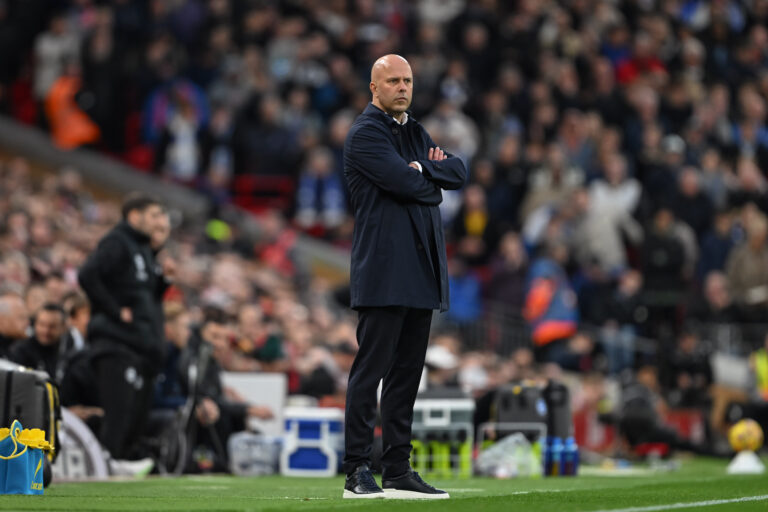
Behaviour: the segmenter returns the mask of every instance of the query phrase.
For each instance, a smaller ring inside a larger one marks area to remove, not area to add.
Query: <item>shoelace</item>
[[[436,490],[437,489],[424,481],[416,471],[412,471],[413,477],[417,482],[432,490]]]
[[[375,480],[372,474],[369,470],[365,470],[358,473],[359,482],[365,486],[365,487],[373,489],[379,487]]]

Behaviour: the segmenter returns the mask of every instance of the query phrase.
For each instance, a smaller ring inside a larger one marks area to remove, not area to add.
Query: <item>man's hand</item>
[[[160,261],[164,276],[167,280],[171,282],[175,280],[177,275],[177,264],[175,260],[171,257],[169,255],[165,255]]]
[[[220,416],[220,411],[218,406],[214,401],[209,398],[203,398],[196,408],[196,416],[199,422],[204,426],[215,424],[218,420]]]
[[[120,311],[120,316],[121,320],[125,323],[132,323],[133,320],[132,313],[131,309],[127,307],[123,307]]]
[[[439,161],[445,160],[447,157],[443,151],[438,147],[430,148],[428,154],[428,160],[432,160]]]
[[[80,405],[74,405],[66,408],[71,412],[74,413],[77,417],[84,421],[93,416],[104,417],[104,410],[99,407],[95,407]]]
[[[270,408],[266,406],[262,406],[250,405],[247,410],[248,416],[254,417],[260,419],[270,419],[274,417],[274,415]]]

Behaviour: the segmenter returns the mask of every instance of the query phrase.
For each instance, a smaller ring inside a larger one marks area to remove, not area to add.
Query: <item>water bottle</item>
[[[578,446],[573,437],[568,437],[564,443],[561,458],[562,461],[561,466],[561,471],[564,476],[574,476],[578,474],[579,456],[579,451]]]
[[[552,461],[551,454],[552,456],[551,446],[553,441],[553,437],[549,436],[543,439],[542,452],[542,460],[543,476],[549,476],[551,469]]]
[[[552,437],[547,450],[547,455],[545,459],[545,471],[547,476],[558,476],[562,474],[562,467],[561,463],[562,461],[563,443],[561,438],[557,437]]]

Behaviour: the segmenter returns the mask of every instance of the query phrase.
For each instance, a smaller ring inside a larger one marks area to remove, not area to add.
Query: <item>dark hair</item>
[[[45,276],[44,281],[47,281],[46,282],[51,279],[61,280],[65,280],[64,273],[58,270],[54,270]]]
[[[59,304],[52,302],[46,302],[35,314],[33,318],[33,322],[37,319],[37,315],[43,311],[50,312],[58,313],[61,317],[62,322],[66,319],[66,314],[63,308]]]
[[[136,192],[128,195],[124,201],[121,212],[123,220],[127,220],[129,213],[135,210],[143,211],[152,206],[158,206],[162,207],[162,203],[156,198],[144,193]]]
[[[230,316],[223,310],[215,306],[208,306],[203,309],[203,318],[202,325],[204,326],[209,323],[222,324],[226,324],[230,322]]]
[[[90,303],[87,297],[83,294],[77,291],[72,291],[67,293],[62,300],[63,308],[70,318],[74,317],[80,309],[90,308]]]

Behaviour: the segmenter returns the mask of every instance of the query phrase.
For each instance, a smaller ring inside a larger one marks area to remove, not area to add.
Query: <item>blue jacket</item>
[[[438,205],[442,202],[441,189],[458,189],[464,184],[467,173],[462,160],[452,156],[440,162],[427,160],[428,150],[436,145],[421,125],[409,115],[406,125],[401,125],[380,109],[370,104],[353,124],[346,138],[344,152],[344,172],[348,185],[355,222],[351,260],[351,304],[353,308],[373,306],[403,306],[416,308],[448,310],[449,297],[444,236]],[[423,168],[422,173],[408,165],[417,160]]]

